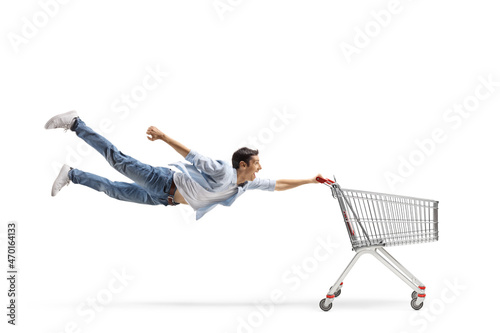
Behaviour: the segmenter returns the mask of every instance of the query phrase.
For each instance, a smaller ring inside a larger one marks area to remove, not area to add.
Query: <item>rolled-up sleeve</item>
[[[248,189],[251,190],[256,189],[270,191],[274,191],[275,189],[276,184],[276,180],[255,178],[255,180],[249,182]]]
[[[186,155],[185,159],[190,162],[194,164],[194,160],[196,156],[198,153],[195,151],[191,149],[187,155]]]

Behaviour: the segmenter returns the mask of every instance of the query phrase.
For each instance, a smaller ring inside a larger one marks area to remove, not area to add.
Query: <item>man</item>
[[[272,191],[280,191],[289,189],[309,183],[317,183],[316,177],[309,179],[280,180],[260,179],[256,175],[262,168],[259,160],[258,151],[247,148],[240,148],[233,154],[232,165],[225,161],[215,160],[202,155],[166,135],[154,126],[148,127],[146,134],[150,141],[161,140],[168,144],[190,163],[179,162],[170,165],[176,167],[182,172],[176,172],[166,167],[152,167],[124,154],[106,139],[94,131],[83,122],[75,111],[71,111],[52,117],[45,125],[46,130],[58,128],[69,129],[104,156],[111,166],[134,182],[132,183],[114,182],[100,176],[63,165],[59,174],[53,183],[52,196],[57,195],[62,188],[71,182],[83,185],[104,193],[115,199],[144,204],[157,205],[161,204],[166,205],[189,204],[196,212],[196,219],[198,220],[217,205],[229,206],[247,190],[257,189]]]

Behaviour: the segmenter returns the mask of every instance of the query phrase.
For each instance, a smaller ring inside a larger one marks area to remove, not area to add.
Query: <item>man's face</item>
[[[262,168],[260,164],[259,156],[257,155],[253,156],[252,156],[246,169],[245,172],[248,177],[247,179],[251,181],[253,181],[256,177],[256,173],[262,169]]]

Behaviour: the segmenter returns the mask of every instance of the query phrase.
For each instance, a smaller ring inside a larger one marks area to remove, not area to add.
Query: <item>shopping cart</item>
[[[331,190],[333,197],[338,199],[339,204],[352,246],[356,254],[339,278],[331,288],[325,298],[320,301],[320,308],[325,311],[329,311],[332,307],[334,298],[340,295],[344,279],[357,261],[362,255],[370,253],[413,289],[411,297],[411,307],[416,310],[421,309],[426,296],[424,285],[385,250],[384,247],[438,241],[438,201],[356,190],[342,189],[335,180],[325,179],[318,176],[317,181],[328,186]]]

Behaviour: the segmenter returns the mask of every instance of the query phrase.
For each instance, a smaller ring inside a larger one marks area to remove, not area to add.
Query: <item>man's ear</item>
[[[244,161],[240,161],[239,163],[239,167],[242,168],[243,167],[247,167],[247,165]]]

